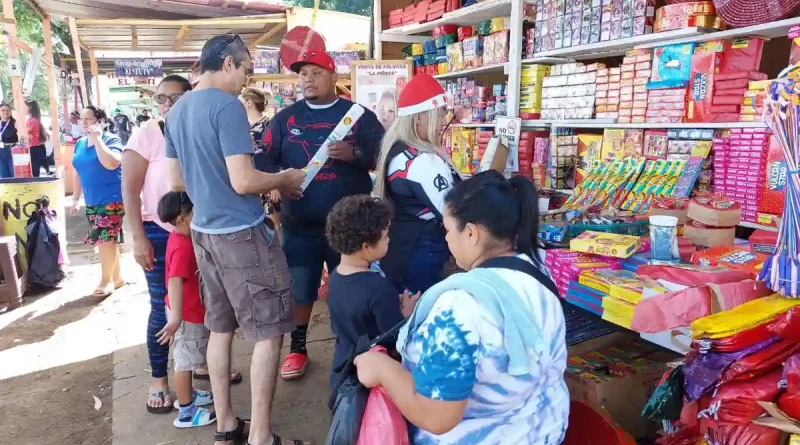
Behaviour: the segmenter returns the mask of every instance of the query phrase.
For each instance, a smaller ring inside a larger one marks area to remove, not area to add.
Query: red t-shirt
[[[167,283],[170,278],[183,278],[183,320],[193,323],[201,324],[204,322],[205,308],[200,297],[198,269],[191,238],[173,231],[169,236],[165,261],[166,277]],[[170,309],[169,295],[166,295],[166,305]]]
[[[27,121],[27,127],[30,137],[29,145],[34,147],[41,145],[40,122],[35,118],[29,117]]]

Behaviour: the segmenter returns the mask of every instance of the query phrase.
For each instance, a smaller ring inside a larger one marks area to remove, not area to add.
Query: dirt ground
[[[111,443],[111,394],[113,379],[113,359],[110,353],[92,359],[38,371],[0,381],[0,435],[5,443],[46,444],[73,444],[98,445]],[[90,297],[74,298],[87,282],[94,282],[96,275],[73,270],[67,280],[55,292],[31,292],[26,295],[23,307],[0,314],[0,354],[11,349],[35,344],[50,339],[58,328],[85,318],[100,302]],[[68,226],[68,251],[70,257],[77,266],[96,261],[91,250],[80,242],[86,226],[81,218],[70,219]],[[72,300],[41,316],[31,313],[6,325],[2,320],[52,297]],[[93,397],[97,397],[103,404],[95,411]]]
[[[0,443],[16,443],[30,445],[68,444],[159,445],[210,444],[214,426],[177,430],[171,425],[175,415],[156,416],[146,413],[144,406],[150,377],[144,334],[149,308],[149,297],[143,274],[130,253],[131,244],[123,246],[122,273],[127,285],[103,301],[89,296],[100,279],[96,253],[81,242],[86,230],[85,218],[67,216],[69,276],[55,291],[26,294],[22,307],[11,310],[0,307]],[[312,320],[308,346],[313,358],[307,377],[299,382],[279,382],[276,396],[273,423],[277,433],[290,437],[324,443],[329,422],[327,381],[333,347],[333,335],[329,327],[327,309],[320,303]],[[234,405],[240,417],[249,418],[249,361],[253,347],[237,339],[234,343],[233,366],[244,374],[245,382],[231,389]]]

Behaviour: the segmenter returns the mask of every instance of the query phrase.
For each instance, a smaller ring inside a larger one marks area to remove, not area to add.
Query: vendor
[[[555,286],[538,264],[535,241],[538,229],[537,192],[530,181],[520,176],[507,180],[498,172],[488,171],[456,185],[445,199],[444,224],[447,230],[447,243],[459,266],[470,272],[453,275],[430,289],[422,296],[408,322],[400,331],[396,349],[402,354],[403,365],[381,352],[368,352],[355,358],[359,381],[367,387],[381,386],[406,419],[415,427],[412,443],[521,445],[526,444],[559,444],[563,441],[568,421],[570,399],[564,377],[567,360],[565,321]]]
[[[445,196],[460,179],[440,144],[441,123],[445,104],[444,90],[435,79],[427,75],[416,75],[404,88],[398,100],[398,118],[389,129],[383,141],[375,191],[377,195],[392,202],[394,207],[394,217],[389,234],[391,240],[388,252],[380,264],[383,271],[398,291],[423,292],[440,280],[443,268],[450,256],[442,226]]]

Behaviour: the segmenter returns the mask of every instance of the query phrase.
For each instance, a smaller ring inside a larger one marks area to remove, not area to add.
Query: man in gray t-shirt
[[[238,35],[224,35],[211,38],[202,48],[199,81],[193,91],[184,95],[171,109],[165,128],[166,150],[173,191],[185,190],[194,204],[192,237],[202,284],[202,297],[206,307],[205,324],[211,332],[207,355],[217,421],[217,432],[213,439],[220,443],[231,441],[258,444],[283,442],[270,430],[270,415],[283,336],[294,329],[291,281],[287,264],[278,239],[265,223],[265,215],[260,196],[278,189],[284,197],[299,197],[305,175],[301,170],[289,169],[277,174],[268,174],[255,170],[252,159],[254,150],[245,109],[237,97],[252,70],[252,62],[246,46]],[[256,342],[252,358],[252,422],[248,439],[244,435],[245,424],[234,416],[230,396],[230,358],[233,335],[239,327],[246,340]]]

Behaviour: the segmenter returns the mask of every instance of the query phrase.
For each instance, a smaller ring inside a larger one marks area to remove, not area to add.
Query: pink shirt
[[[172,233],[174,227],[159,220],[157,210],[159,200],[170,191],[169,177],[166,154],[166,141],[157,121],[153,120],[139,128],[135,129],[124,149],[125,151],[131,150],[137,153],[147,160],[149,164],[146,173],[141,195],[142,203],[142,220],[154,222]]]

